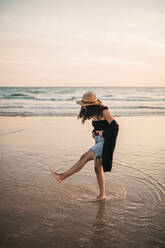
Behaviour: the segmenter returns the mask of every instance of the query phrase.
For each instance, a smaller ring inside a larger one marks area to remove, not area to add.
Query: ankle
[[[106,193],[105,192],[101,193],[98,195],[102,197],[106,196]]]

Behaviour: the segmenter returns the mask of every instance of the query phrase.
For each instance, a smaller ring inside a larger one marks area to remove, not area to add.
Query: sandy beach
[[[164,165],[165,157],[165,116],[141,116],[115,117],[120,127],[113,162],[112,172],[105,173],[107,201],[103,202],[92,202],[98,193],[98,187],[94,170],[94,161],[89,161],[80,172],[68,178],[60,184],[50,174],[48,167],[58,172],[62,172],[70,167],[95,143],[91,135],[92,128],[91,121],[87,121],[84,126],[74,117],[0,117],[0,164],[1,168],[0,179],[1,183],[0,192],[0,246],[5,248],[12,247],[54,247],[58,248],[81,247],[101,248],[103,247],[124,248],[128,247],[163,248],[165,243],[165,218],[164,214],[165,196],[165,169]]]

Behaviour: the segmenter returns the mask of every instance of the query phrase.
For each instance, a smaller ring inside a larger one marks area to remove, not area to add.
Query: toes
[[[53,176],[54,176],[54,174],[53,170],[52,170],[49,168],[50,171]]]

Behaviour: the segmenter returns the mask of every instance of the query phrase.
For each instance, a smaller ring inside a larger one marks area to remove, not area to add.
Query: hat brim
[[[96,102],[91,104],[87,103],[84,103],[80,100],[76,100],[76,103],[82,106],[96,105],[103,105],[103,104],[97,101]]]
[[[76,103],[80,105],[84,105],[83,104],[81,100],[76,100]]]

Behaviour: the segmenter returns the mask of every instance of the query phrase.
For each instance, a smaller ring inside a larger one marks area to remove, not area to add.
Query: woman
[[[92,124],[94,128],[92,132],[92,136],[95,140],[95,145],[91,147],[88,151],[83,154],[80,158],[71,168],[66,171],[62,173],[57,173],[50,169],[50,171],[57,181],[61,182],[68,177],[79,171],[89,160],[94,160],[94,166],[100,193],[96,198],[96,200],[103,200],[106,198],[105,187],[105,183],[104,176],[103,172],[111,171],[112,166],[113,152],[115,148],[115,145],[119,127],[117,123],[112,115],[108,109],[108,107],[103,105],[101,101],[97,98],[95,94],[91,92],[88,92],[83,95],[82,100],[75,102],[80,105],[81,105],[81,109],[79,114],[77,118],[82,120],[83,125],[86,119],[92,119]]]

